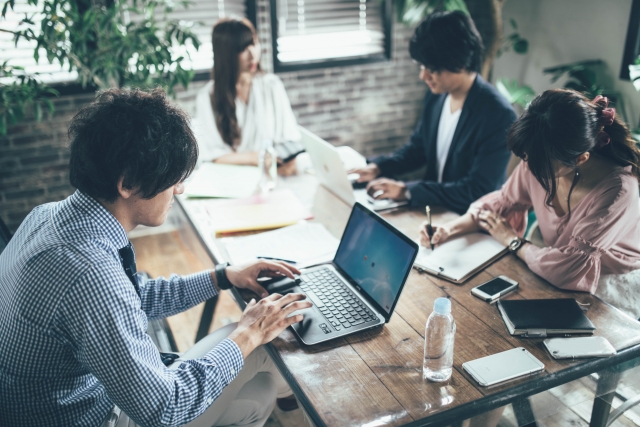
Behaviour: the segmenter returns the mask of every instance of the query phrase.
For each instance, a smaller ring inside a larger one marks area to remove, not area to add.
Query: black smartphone
[[[485,301],[491,302],[496,300],[502,296],[518,288],[518,282],[505,276],[501,275],[486,282],[485,283],[471,289],[471,293],[475,296]]]

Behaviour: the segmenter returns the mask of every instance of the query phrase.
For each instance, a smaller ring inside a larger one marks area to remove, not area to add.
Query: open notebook
[[[454,283],[462,283],[479,271],[487,266],[507,252],[508,248],[489,235],[478,233],[472,233],[455,238],[440,245],[433,250],[421,246],[417,257],[413,266]]]

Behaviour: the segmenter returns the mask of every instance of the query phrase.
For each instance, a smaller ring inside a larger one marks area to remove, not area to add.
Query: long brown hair
[[[236,85],[239,73],[239,54],[258,40],[254,27],[247,18],[222,18],[214,25],[212,33],[212,40],[214,60],[214,65],[212,71],[212,78],[214,82],[214,89],[211,95],[211,103],[217,128],[224,142],[233,148],[237,147],[241,139],[241,131],[237,121],[235,104],[236,96]]]
[[[554,161],[575,169],[576,173],[568,195],[569,200],[578,179],[579,171],[575,160],[584,152],[594,152],[605,157],[622,166],[631,166],[631,173],[640,180],[640,151],[631,137],[629,130],[622,120],[616,116],[611,125],[602,125],[603,111],[606,107],[605,102],[593,102],[580,93],[565,89],[553,89],[546,91],[534,99],[525,111],[509,130],[507,143],[510,150],[519,157],[527,161],[528,168],[546,192],[545,203],[550,207],[557,192],[554,165]],[[607,132],[611,142],[601,147],[596,142],[601,131]],[[569,204],[567,219],[572,212]]]

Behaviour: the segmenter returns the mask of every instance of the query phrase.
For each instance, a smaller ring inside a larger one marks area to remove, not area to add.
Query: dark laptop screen
[[[417,245],[375,214],[368,211],[361,205],[356,204],[353,210],[334,260],[335,264],[349,276],[356,283],[384,310],[389,314],[392,310],[398,294],[412,266],[417,250]]]

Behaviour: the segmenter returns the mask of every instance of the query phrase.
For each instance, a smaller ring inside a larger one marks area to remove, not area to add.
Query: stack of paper
[[[478,233],[472,233],[449,240],[432,250],[421,246],[417,257],[414,263],[415,266],[439,277],[458,283],[463,282],[501,256],[508,251],[506,247],[489,235]]]
[[[251,196],[255,193],[260,176],[258,167],[211,163],[207,162],[202,164],[194,173],[186,184],[185,193],[188,197],[242,198]]]
[[[206,210],[211,227],[216,234],[277,228],[293,224],[304,219],[313,219],[313,214],[305,208],[290,190],[286,189],[271,192],[266,195],[257,195],[242,199],[223,199],[200,201],[202,207]]]
[[[331,261],[334,257],[340,241],[335,237],[321,224],[304,222],[280,229],[249,236],[225,238],[221,240],[229,256],[234,264],[250,261],[263,257],[283,260],[295,263],[296,267],[301,268]]]

